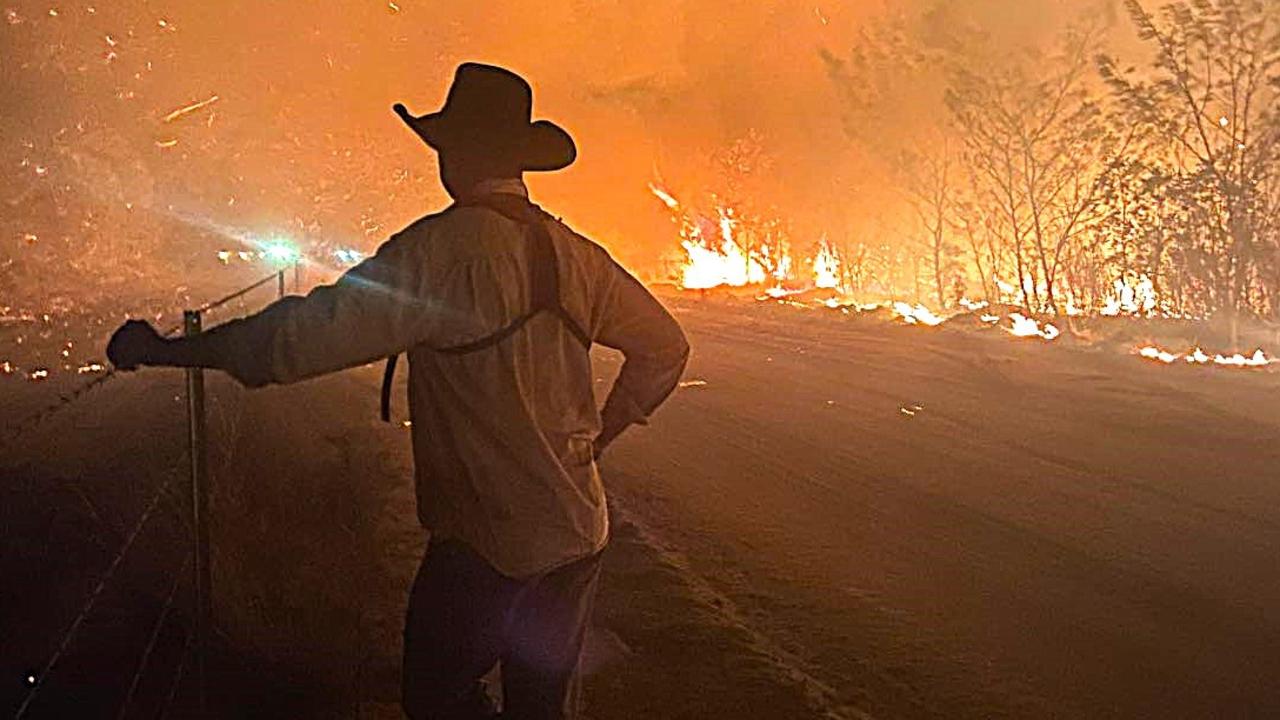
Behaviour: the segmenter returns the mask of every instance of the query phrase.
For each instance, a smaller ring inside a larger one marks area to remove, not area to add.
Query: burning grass
[[[958,309],[938,313],[922,304],[903,301],[861,302],[818,287],[794,292],[758,285],[728,286],[691,290],[668,285],[657,288],[664,294],[697,299],[710,303],[753,304],[763,312],[813,313],[855,322],[871,322],[928,332],[995,333],[1016,342],[1038,342],[1046,345],[1098,350],[1129,355],[1151,363],[1209,368],[1264,370],[1280,362],[1270,349],[1280,345],[1280,327],[1256,319],[1236,325],[1234,346],[1230,324],[1213,320],[1118,314],[1103,314],[1037,317],[1017,306],[962,300]],[[1235,346],[1249,347],[1249,351],[1225,349]]]
[[[894,299],[888,285],[882,283],[879,289],[891,299],[867,303],[851,290],[839,251],[824,238],[815,245],[810,258],[796,261],[790,243],[744,221],[732,206],[715,201],[713,214],[704,214],[684,204],[658,183],[648,187],[667,209],[679,231],[681,252],[672,272],[674,291],[778,306],[801,311],[832,311],[848,316],[922,328],[1000,331],[1014,339],[1081,346],[1100,346],[1166,365],[1179,362],[1204,367],[1255,369],[1270,367],[1276,360],[1263,347],[1280,345],[1280,329],[1260,320],[1249,321],[1244,328],[1178,313],[1162,302],[1151,280],[1143,275],[1130,281],[1120,280],[1088,310],[1068,297],[1062,314],[1036,315],[1014,300],[1024,289],[994,281],[1001,296],[998,302],[960,297],[949,308],[933,309],[920,302]],[[1243,345],[1254,348],[1248,355],[1236,348]],[[1165,347],[1191,348],[1174,353]],[[1207,352],[1203,347],[1230,348]]]

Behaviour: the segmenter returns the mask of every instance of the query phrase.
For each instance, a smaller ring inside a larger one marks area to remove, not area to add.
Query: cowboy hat
[[[400,103],[394,105],[393,110],[428,145],[438,151],[468,151],[514,161],[526,171],[552,171],[566,167],[575,160],[577,152],[573,139],[565,130],[546,120],[532,121],[532,90],[528,82],[513,72],[496,66],[467,62],[458,67],[443,108],[439,112],[415,117]]]

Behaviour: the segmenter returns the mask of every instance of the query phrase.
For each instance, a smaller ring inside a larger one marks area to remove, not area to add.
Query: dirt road
[[[607,466],[615,496],[657,538],[680,550],[699,581],[721,593],[779,663],[812,680],[821,706],[840,714],[852,706],[877,717],[1265,717],[1280,711],[1280,573],[1275,572],[1280,540],[1280,421],[1276,375],[1151,364],[1112,352],[1076,350],[1002,335],[883,326],[784,307],[677,301],[696,352],[686,380],[706,381],[683,388],[650,428],[637,431],[610,454]]]

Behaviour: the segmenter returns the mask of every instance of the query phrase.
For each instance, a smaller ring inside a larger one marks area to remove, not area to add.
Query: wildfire
[[[717,217],[714,225],[686,210],[673,195],[658,185],[650,183],[650,191],[671,211],[673,221],[680,225],[681,244],[685,257],[680,269],[680,285],[687,289],[706,289],[722,286],[738,287],[763,284],[772,280],[776,284],[786,277],[790,267],[790,258],[785,253],[773,272],[769,271],[759,256],[743,246],[738,233],[739,221],[733,208],[717,205],[716,209]]]
[[[812,262],[813,266],[814,284],[815,288],[830,289],[840,289],[841,285],[840,278],[840,262],[839,257],[835,250],[824,238],[819,244],[818,251]]]
[[[1152,315],[1158,306],[1154,283],[1147,275],[1141,275],[1134,284],[1130,284],[1123,280],[1117,279],[1113,285],[1113,293],[1105,299],[1103,307],[1099,310],[1099,314],[1105,316],[1117,316],[1122,314],[1133,315]]]
[[[1264,367],[1277,362],[1276,358],[1269,357],[1262,349],[1258,349],[1250,356],[1239,354],[1226,355],[1218,354],[1210,355],[1198,347],[1184,353],[1173,353],[1152,345],[1138,348],[1138,354],[1143,358],[1167,364],[1171,364],[1181,361],[1193,365],[1210,365],[1243,368],[1253,368]]]
[[[734,239],[734,226],[732,218],[720,208],[720,241],[708,243],[700,232],[694,233],[684,239],[681,244],[687,256],[687,261],[682,269],[682,286],[691,289],[705,289],[723,285],[739,287],[751,284],[763,284],[767,278],[767,273],[762,265],[748,254]]]

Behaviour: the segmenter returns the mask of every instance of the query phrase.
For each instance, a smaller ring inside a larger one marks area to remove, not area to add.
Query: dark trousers
[[[403,707],[411,720],[471,720],[493,716],[481,680],[498,663],[501,667],[504,720],[556,720],[577,718],[578,669],[600,572],[599,553],[540,576],[518,580],[502,575],[466,545],[451,540],[430,543],[411,591],[404,635]]]

